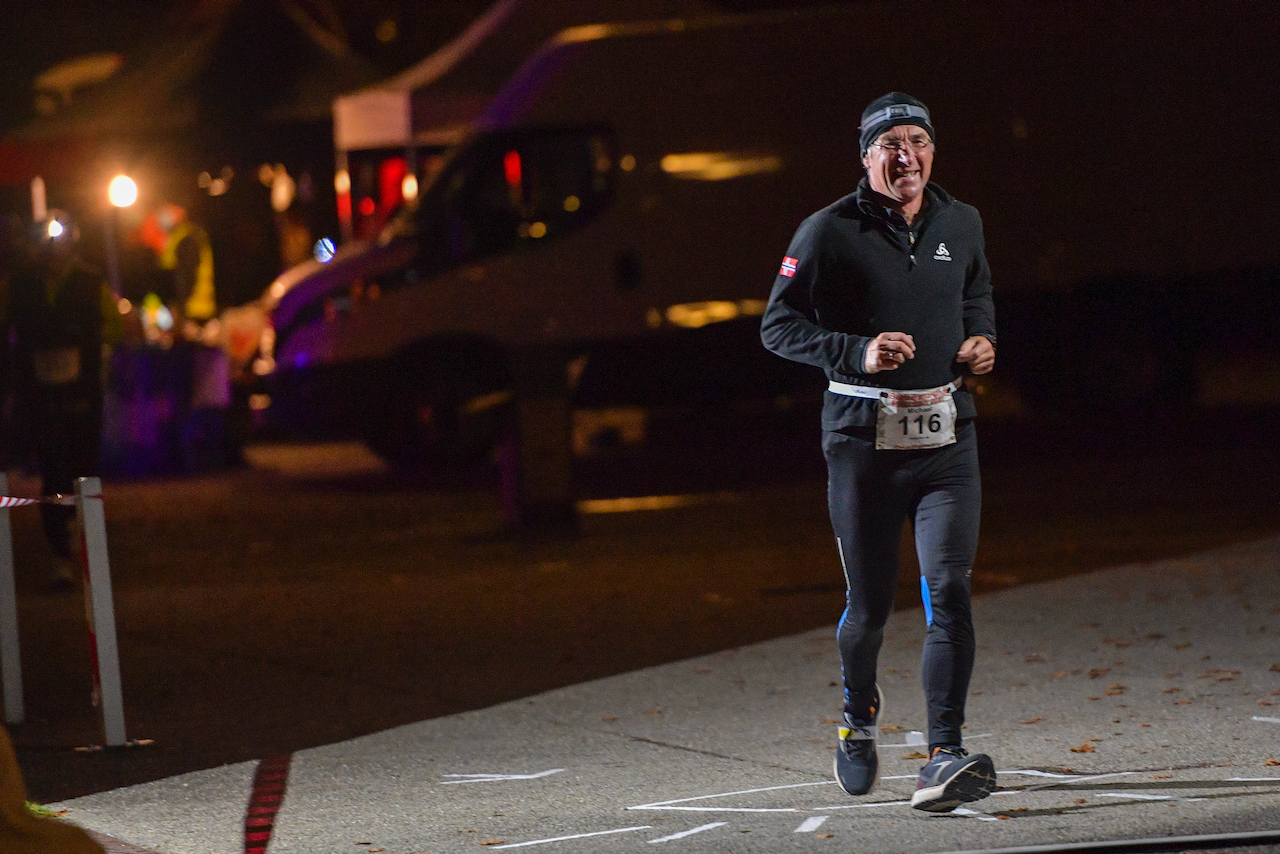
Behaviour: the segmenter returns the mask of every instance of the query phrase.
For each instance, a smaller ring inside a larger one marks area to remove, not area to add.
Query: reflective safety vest
[[[199,259],[191,292],[183,308],[185,316],[190,319],[202,321],[212,318],[216,311],[214,283],[213,254],[207,234],[200,228],[185,220],[176,225],[170,233],[163,252],[159,256],[159,266],[165,270],[176,270],[178,262],[177,249],[180,243],[188,237],[197,239],[199,247]]]

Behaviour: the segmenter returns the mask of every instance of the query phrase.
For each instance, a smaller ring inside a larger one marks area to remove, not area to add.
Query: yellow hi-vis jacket
[[[185,220],[176,225],[170,233],[163,252],[159,255],[159,266],[166,270],[176,270],[178,264],[177,249],[180,243],[189,236],[197,240],[199,247],[199,259],[191,291],[183,308],[186,318],[202,321],[212,318],[216,311],[214,283],[213,252],[208,237],[204,230]]]

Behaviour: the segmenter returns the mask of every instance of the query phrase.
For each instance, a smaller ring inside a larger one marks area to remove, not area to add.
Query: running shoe
[[[844,712],[844,723],[838,730],[839,741],[834,762],[834,775],[838,783],[845,792],[853,796],[863,795],[871,791],[877,781],[879,768],[876,750],[876,742],[878,735],[878,719],[883,709],[882,695],[877,684],[868,720],[859,720]]]
[[[993,761],[985,754],[969,754],[964,748],[944,746],[934,749],[929,760],[919,773],[917,788],[910,801],[913,808],[929,812],[950,812],[962,804],[984,799],[996,789],[996,774]]]

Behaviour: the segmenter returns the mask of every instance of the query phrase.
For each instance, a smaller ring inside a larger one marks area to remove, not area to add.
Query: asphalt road
[[[485,465],[455,476],[405,479],[351,445],[264,445],[251,448],[246,469],[186,479],[107,483],[105,490],[129,737],[154,739],[149,749],[79,753],[73,748],[102,741],[88,691],[89,671],[80,595],[44,593],[38,584],[47,558],[33,514],[13,511],[28,722],[11,728],[32,798],[50,802],[205,768],[294,752],[599,678],[833,625],[843,605],[840,573],[825,516],[823,471],[813,422],[803,418],[656,428],[646,448],[610,450],[580,461],[579,484],[587,511],[576,539],[511,538],[503,530],[493,470]],[[1167,558],[1280,532],[1280,485],[1274,427],[1261,412],[1243,442],[1229,441],[1212,422],[1179,429],[1153,449],[1092,427],[1057,433],[998,424],[983,428],[985,526],[973,584],[985,592],[1116,565]],[[619,512],[605,498],[675,494],[695,497],[672,509]],[[910,549],[904,550],[900,607],[919,603]],[[13,490],[35,493],[35,481],[14,472]]]

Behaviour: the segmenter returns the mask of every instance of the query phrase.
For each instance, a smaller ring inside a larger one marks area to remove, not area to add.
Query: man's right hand
[[[885,370],[894,370],[907,360],[914,357],[915,345],[911,335],[898,332],[885,332],[878,335],[869,342],[864,356],[864,371],[870,375]]]

